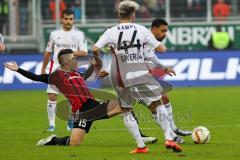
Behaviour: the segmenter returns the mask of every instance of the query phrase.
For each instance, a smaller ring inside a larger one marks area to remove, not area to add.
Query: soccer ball
[[[209,142],[210,138],[210,134],[209,130],[205,127],[201,126],[196,127],[192,132],[192,136],[191,134],[192,137],[192,141],[193,139],[194,143],[199,144],[204,144]]]

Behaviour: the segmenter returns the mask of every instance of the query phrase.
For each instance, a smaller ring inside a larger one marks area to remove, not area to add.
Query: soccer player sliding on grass
[[[84,80],[91,76],[94,71],[94,66],[93,66],[95,59],[90,60],[91,65],[85,73],[81,75],[76,71],[77,65],[76,57],[73,56],[73,51],[70,49],[66,49],[59,52],[58,58],[61,68],[57,70],[50,74],[46,74],[38,75],[19,68],[16,62],[8,62],[3,65],[13,71],[15,71],[32,80],[37,81],[43,82],[49,84],[54,84],[64,95],[68,99],[71,106],[74,120],[74,124],[71,135],[65,137],[59,138],[55,135],[52,135],[46,138],[39,141],[36,145],[69,145],[73,146],[76,145],[80,145],[83,140],[85,133],[88,133],[92,124],[94,120],[110,118],[120,113],[124,113],[128,109],[122,108],[118,105],[117,101],[107,101],[100,104],[99,102],[95,100],[93,96],[90,92],[85,83]]]

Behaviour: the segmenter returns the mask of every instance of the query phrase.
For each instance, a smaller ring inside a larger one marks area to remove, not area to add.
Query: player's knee
[[[121,108],[118,102],[117,101],[113,101],[113,103],[115,107],[114,108],[115,112],[119,114],[120,112],[121,114]]]
[[[114,108],[114,111],[115,115],[122,114],[129,112],[131,112],[131,109],[127,108],[124,108],[120,106],[118,106]]]
[[[57,94],[51,93],[48,94],[48,99],[51,101],[56,101],[57,99]]]
[[[131,114],[131,110],[129,111],[130,110],[125,110],[125,112],[123,112],[119,115],[124,119],[124,117],[129,116],[127,115]]]
[[[132,109],[130,108],[123,108],[122,106],[122,111],[120,115],[124,120],[124,117],[129,116],[127,115],[131,114]]]
[[[115,107],[115,113],[118,114],[122,113],[122,108],[118,105],[119,106]]]
[[[153,113],[156,113],[156,108],[160,105],[162,104],[161,100],[158,100],[153,102],[148,106],[149,110]]]
[[[130,108],[120,107],[121,111],[121,114],[129,113],[133,110]]]
[[[116,114],[115,115],[124,113],[129,112],[131,112],[131,108],[127,108],[123,107],[116,101],[110,101],[108,105],[109,107],[110,105],[113,109],[112,108],[112,113]]]
[[[122,113],[121,108],[117,101],[112,100],[110,101],[109,102],[107,108],[108,106],[108,112],[111,112],[111,114],[116,115],[121,113],[121,111]]]

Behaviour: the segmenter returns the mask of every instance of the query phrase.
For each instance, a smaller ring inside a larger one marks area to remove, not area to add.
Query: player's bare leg
[[[75,146],[80,145],[83,141],[85,133],[86,133],[85,130],[77,128],[73,128],[72,131],[69,144],[71,146]]]

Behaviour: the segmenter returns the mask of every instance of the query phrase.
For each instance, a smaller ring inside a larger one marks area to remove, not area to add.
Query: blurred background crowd
[[[0,0],[0,31],[6,38],[6,42],[9,43],[9,51],[13,47],[14,49],[13,42],[15,46],[21,46],[21,42],[25,42],[29,41],[30,46],[36,46],[38,48],[44,48],[45,43],[44,34],[44,27],[55,27],[60,25],[59,17],[63,9],[70,8],[74,11],[77,25],[84,26],[99,23],[117,23],[117,15],[116,11],[118,5],[121,0],[46,0],[42,1],[38,0]],[[223,23],[240,22],[240,0],[135,0],[140,4],[140,8],[137,14],[137,22],[150,23],[152,19],[158,17],[165,18],[171,24],[192,24],[201,22],[204,24],[216,23],[220,22]],[[30,44],[34,41],[38,41],[34,44]],[[59,15],[56,15],[57,11],[59,11]]]

